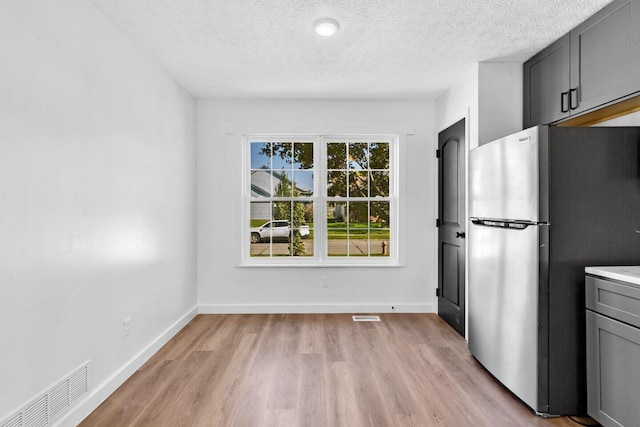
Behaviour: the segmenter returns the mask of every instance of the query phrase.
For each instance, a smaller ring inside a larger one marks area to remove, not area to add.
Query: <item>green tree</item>
[[[300,226],[304,224],[306,211],[304,203],[298,202],[282,201],[282,202],[273,202],[272,213],[274,220],[289,220],[291,227],[288,250],[294,256],[300,256],[305,255],[306,249],[299,231]],[[275,189],[275,197],[298,197],[300,194],[299,190],[293,186],[284,170],[280,174],[280,179]]]
[[[328,196],[347,197],[347,189],[349,197],[389,197],[389,144],[385,142],[349,142],[327,143],[328,189],[327,187]],[[350,207],[350,220],[360,220],[367,215],[367,208],[371,217],[385,225],[389,223],[389,204],[372,202],[368,207],[359,203]]]

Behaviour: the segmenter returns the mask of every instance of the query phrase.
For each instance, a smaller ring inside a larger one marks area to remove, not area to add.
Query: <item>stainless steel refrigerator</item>
[[[569,128],[538,126],[484,145],[471,151],[469,162],[469,211],[468,346],[475,358],[493,375],[539,415],[586,414],[585,310],[584,301],[584,267],[591,265],[640,265],[640,128]]]

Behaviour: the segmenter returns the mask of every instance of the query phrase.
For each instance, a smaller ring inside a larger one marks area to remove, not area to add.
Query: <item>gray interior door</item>
[[[465,159],[465,120],[463,119],[440,133],[438,137],[438,222],[438,314],[458,332],[463,336],[465,335]]]

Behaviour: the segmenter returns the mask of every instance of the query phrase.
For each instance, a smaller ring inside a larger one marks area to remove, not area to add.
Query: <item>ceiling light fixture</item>
[[[322,18],[315,21],[313,25],[315,32],[319,35],[324,37],[328,37],[334,35],[338,31],[339,27],[339,23],[335,19],[329,18]]]

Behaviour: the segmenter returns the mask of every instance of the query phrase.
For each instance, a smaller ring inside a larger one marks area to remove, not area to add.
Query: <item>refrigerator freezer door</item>
[[[478,147],[470,152],[469,166],[470,170],[470,216],[474,217],[522,220],[537,222],[546,220],[539,217],[539,199],[540,175],[539,142],[540,130],[546,127],[534,127]]]
[[[468,345],[471,352],[480,363],[517,396],[536,411],[545,412],[539,401],[539,388],[545,384],[539,384],[538,346],[539,252],[539,231],[542,226],[530,225],[523,229],[503,228],[470,224],[469,231],[469,318]]]

